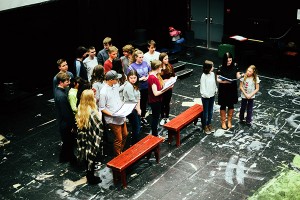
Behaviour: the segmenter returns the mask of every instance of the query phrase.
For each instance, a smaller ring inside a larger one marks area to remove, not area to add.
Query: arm
[[[156,84],[152,84],[152,86],[151,86],[154,96],[158,96],[162,94],[166,91],[171,88],[173,88],[174,84],[164,90],[162,90],[158,91],[157,89],[157,85]]]
[[[74,113],[77,113],[77,105],[76,107],[77,103],[77,97],[73,95],[70,95],[69,93],[68,97],[71,107]]]
[[[136,108],[138,115],[141,115],[140,102],[140,100],[138,100],[138,102],[136,106]]]
[[[251,93],[249,95],[249,99],[253,97],[251,96],[254,96],[259,90],[259,83],[256,83],[255,86],[255,90]]]
[[[240,81],[240,88],[241,92],[245,95],[246,98],[248,98],[248,95],[245,91],[243,87],[243,81]]]
[[[76,76],[79,77],[80,73],[80,66],[81,68],[80,61],[79,63],[76,59],[76,67],[75,65],[76,69]]]
[[[218,77],[221,75],[217,75],[217,81],[218,83],[222,83],[227,84],[232,82],[226,80],[222,80]]]

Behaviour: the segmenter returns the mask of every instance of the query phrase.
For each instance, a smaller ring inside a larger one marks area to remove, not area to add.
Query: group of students
[[[215,95],[218,94],[218,103],[220,106],[220,115],[221,127],[225,130],[232,127],[232,120],[234,112],[234,106],[238,101],[238,79],[239,81],[239,88],[241,92],[241,106],[239,112],[239,117],[240,123],[245,123],[245,110],[246,112],[246,124],[251,127],[255,95],[259,90],[259,86],[260,80],[255,66],[251,65],[247,68],[246,73],[240,73],[237,64],[233,61],[233,57],[230,52],[226,52],[223,57],[222,63],[215,76],[214,69],[214,63],[206,59],[203,65],[203,73],[200,79],[200,93],[203,106],[202,123],[202,127],[205,134],[209,134],[215,131],[212,125],[212,121],[213,109],[215,101]]]
[[[135,144],[139,139],[139,135],[141,128],[141,123],[148,125],[145,116],[148,104],[151,108],[152,112],[151,129],[153,135],[158,137],[158,125],[160,117],[164,123],[168,122],[173,85],[163,89],[164,83],[165,82],[176,75],[172,66],[169,62],[167,53],[160,53],[156,51],[156,43],[152,39],[148,43],[148,52],[144,53],[140,50],[135,48],[130,44],[123,46],[123,56],[119,58],[119,51],[114,45],[113,47],[111,38],[107,37],[103,40],[103,48],[97,55],[94,46],[87,49],[78,46],[76,58],[73,64],[74,68],[73,73],[69,71],[67,61],[63,59],[58,59],[57,64],[60,72],[53,77],[53,85],[54,99],[57,112],[57,120],[62,141],[62,145],[60,155],[60,162],[69,162],[73,165],[77,165],[79,160],[86,168],[86,175],[88,183],[93,184],[97,184],[101,182],[100,177],[96,177],[94,173],[96,162],[103,153],[103,140],[109,128],[114,135],[113,149],[116,156],[122,153],[128,136],[126,118],[130,121],[132,133],[131,145]],[[127,117],[114,116],[113,114],[121,108],[124,102],[132,102],[136,103],[136,107]]]

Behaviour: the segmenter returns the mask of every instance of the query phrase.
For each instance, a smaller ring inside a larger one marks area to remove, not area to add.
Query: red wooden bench
[[[168,141],[170,145],[173,139],[173,135],[175,134],[176,140],[176,145],[177,147],[180,146],[180,130],[187,126],[193,122],[194,122],[195,126],[197,122],[199,117],[200,117],[203,110],[203,106],[199,104],[195,104],[171,120],[167,123],[163,125],[168,131]]]
[[[120,177],[124,188],[127,187],[126,174],[126,169],[134,163],[144,157],[147,156],[148,160],[149,158],[150,160],[151,152],[154,151],[157,164],[159,162],[160,156],[159,158],[160,152],[160,145],[163,141],[163,139],[152,135],[147,135],[146,137],[141,140],[113,159],[107,163],[107,166],[112,169],[113,173],[113,178],[114,184],[118,184],[117,183]]]

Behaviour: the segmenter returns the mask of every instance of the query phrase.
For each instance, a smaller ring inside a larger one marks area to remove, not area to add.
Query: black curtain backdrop
[[[97,51],[103,48],[102,41],[106,36],[112,37],[114,45],[118,47],[120,51],[124,45],[134,40],[134,30],[142,28],[147,30],[147,39],[153,39],[157,42],[158,48],[162,48],[167,44],[170,39],[168,35],[168,27],[173,26],[184,31],[187,27],[186,19],[187,19],[186,1],[175,2],[170,0],[131,0],[115,1],[81,0],[74,1],[66,0],[57,0],[25,7],[8,10],[0,12],[2,53],[1,54],[2,61],[1,86],[3,90],[3,83],[8,82],[17,82],[19,89],[33,92],[37,90],[52,86],[52,80],[54,76],[58,71],[56,61],[60,58],[64,58],[68,60],[69,65],[73,65],[76,47],[80,45],[87,46],[95,46]]]

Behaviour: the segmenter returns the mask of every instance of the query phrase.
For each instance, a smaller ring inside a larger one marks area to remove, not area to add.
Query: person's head
[[[88,50],[83,46],[79,46],[78,48],[77,46],[76,53],[76,58],[82,59],[86,57],[88,53]]]
[[[114,59],[118,56],[118,48],[114,46],[110,46],[109,48],[108,46],[108,50],[109,58],[113,60]]]
[[[232,66],[233,64],[233,56],[230,52],[226,52],[223,57],[222,66]]]
[[[123,69],[122,62],[120,58],[114,58],[112,62],[112,69],[116,71],[118,73],[122,74],[123,73]]]
[[[128,56],[133,54],[134,50],[134,47],[130,44],[125,45],[122,49],[123,53],[123,54],[125,57],[129,57]]]
[[[89,81],[82,79],[82,82],[78,85],[77,98],[78,99],[77,102],[77,106],[79,105],[81,97],[82,92],[87,89],[91,89],[92,87],[91,88],[91,83]]]
[[[84,89],[86,90],[82,91],[80,99],[80,102],[78,106],[78,111],[76,115],[76,119],[77,125],[79,129],[88,128],[90,123],[89,124],[90,115],[92,110],[98,114],[97,107],[94,95],[94,91],[91,89]]]
[[[129,83],[130,82],[134,87],[134,89],[138,90],[139,88],[139,83],[138,74],[136,70],[132,69],[132,71],[131,69],[127,75],[127,79]]]
[[[204,64],[203,65],[203,72],[204,74],[208,74],[212,71],[213,71],[214,66],[213,62],[209,60],[205,60]]]
[[[82,78],[78,76],[79,77],[72,78],[70,79],[70,83],[69,87],[73,88],[78,89],[79,85],[83,82],[84,78],[83,80]]]
[[[122,75],[117,73],[115,70],[112,70],[108,71],[105,75],[105,79],[107,84],[111,86],[117,83],[118,83],[118,79],[122,77]]]
[[[58,69],[62,72],[67,72],[68,70],[68,65],[66,60],[64,59],[59,59],[58,61],[57,59],[57,63]]]
[[[148,42],[148,46],[147,47],[149,52],[152,53],[156,50],[156,42],[153,40],[149,40]]]
[[[61,72],[63,71],[59,72],[56,76],[58,83],[58,87],[65,88],[67,88],[69,86],[70,82],[70,76],[65,72]]]
[[[119,83],[122,85],[126,80],[126,77],[123,69],[122,60],[119,58],[115,58],[114,60],[113,58],[112,65],[112,69],[116,71],[118,73],[122,75],[123,76],[119,79]]]
[[[144,54],[141,50],[138,49],[134,51],[133,59],[133,63],[134,62],[138,64],[141,64],[143,62]]]
[[[90,46],[88,49],[88,51],[89,57],[93,59],[94,58],[96,54],[96,50],[94,46]]]
[[[160,52],[159,59],[162,63],[162,64],[167,65],[169,64],[169,58],[167,53],[166,52],[162,52],[161,54]]]
[[[250,76],[256,77],[257,75],[257,70],[255,65],[251,65],[247,68],[246,75],[248,77],[252,77]]]
[[[151,70],[153,71],[157,71],[159,74],[161,72],[162,66],[161,67],[162,62],[159,60],[152,60],[151,63]]]
[[[106,50],[108,50],[109,47],[112,46],[112,39],[109,37],[105,37],[103,40],[103,45]]]
[[[80,100],[80,104],[83,104],[91,106],[93,108],[95,108],[93,107],[97,105],[96,104],[94,95],[94,91],[91,89],[86,89],[82,92]]]
[[[96,65],[93,70],[91,77],[91,83],[93,83],[97,81],[102,82],[103,82],[105,78],[104,67],[100,64],[98,65]]]

